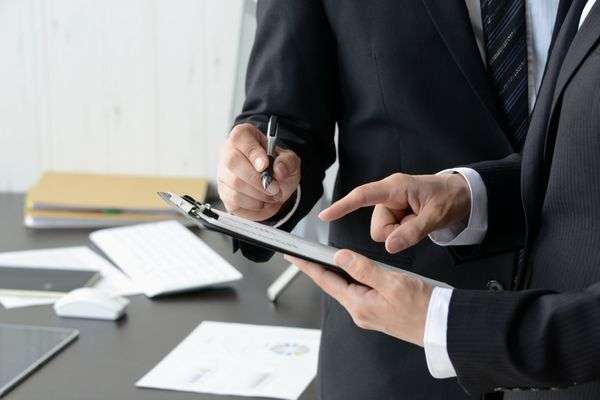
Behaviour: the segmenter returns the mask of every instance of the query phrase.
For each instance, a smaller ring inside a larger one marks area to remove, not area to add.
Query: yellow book
[[[82,173],[46,172],[40,179],[28,192],[26,198],[26,210],[49,210],[97,212],[103,212],[109,216],[111,212],[172,214],[172,210],[156,195],[157,191],[171,191],[179,193],[188,193],[201,201],[205,201],[208,184],[207,180],[200,178],[162,177],[122,175],[106,175]]]
[[[185,225],[192,225],[179,216],[167,214],[127,213],[103,212],[66,211],[56,210],[25,210],[24,221],[25,226],[32,228],[89,228],[112,227],[149,222],[155,222],[172,219],[178,220]]]

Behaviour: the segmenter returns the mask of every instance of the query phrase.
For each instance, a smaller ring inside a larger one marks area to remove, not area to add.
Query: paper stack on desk
[[[320,336],[320,330],[204,321],[153,369],[136,383],[136,386],[149,388],[229,395],[267,397],[296,400],[316,376]]]
[[[202,200],[206,197],[207,181],[201,178],[159,177],[141,176],[85,174],[81,173],[47,172],[41,178],[27,193],[26,198],[24,222],[26,226],[34,228],[101,227],[115,226],[177,218],[176,212],[171,209],[156,196],[156,191],[171,187],[176,192],[189,193]]]
[[[99,271],[103,278],[93,286],[114,295],[130,295],[140,293],[140,289],[120,271],[106,260],[95,253],[87,247],[74,247],[20,251],[0,253],[0,269],[3,266],[28,268],[46,268],[90,270]],[[56,297],[32,296],[0,295],[0,303],[6,308],[12,308],[48,304],[56,302]]]

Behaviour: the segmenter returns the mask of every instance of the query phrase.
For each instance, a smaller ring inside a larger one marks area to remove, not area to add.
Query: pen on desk
[[[272,182],[274,173],[273,169],[275,157],[274,156],[279,127],[278,122],[278,116],[272,115],[269,119],[268,123],[267,132],[267,154],[269,162],[267,167],[261,174],[261,181],[263,189],[267,190]]]

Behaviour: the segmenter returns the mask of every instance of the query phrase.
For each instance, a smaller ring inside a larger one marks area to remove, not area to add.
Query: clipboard
[[[346,271],[335,265],[334,258],[335,254],[339,249],[306,239],[261,223],[248,220],[211,207],[209,203],[200,203],[188,195],[180,196],[176,194],[167,192],[158,192],[159,196],[168,204],[197,225],[208,230],[219,232],[237,239],[241,241],[273,251],[289,255],[320,264],[327,269],[341,276],[350,282],[358,283]],[[452,288],[448,284],[375,261],[372,262],[385,269],[401,272],[422,280],[434,286]]]

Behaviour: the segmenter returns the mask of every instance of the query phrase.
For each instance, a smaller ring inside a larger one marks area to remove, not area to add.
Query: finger
[[[360,208],[374,205],[379,203],[383,203],[388,200],[390,190],[389,182],[382,181],[372,182],[358,187],[353,190],[347,195],[330,206],[319,214],[319,218],[325,221],[330,221],[338,219]]]
[[[265,191],[260,180],[260,175],[252,166],[246,157],[238,149],[233,149],[225,153],[224,158],[225,167],[234,175],[238,177],[256,189],[268,195],[274,196],[279,193],[279,185],[275,182],[269,186],[268,191]]]
[[[386,273],[382,268],[378,266],[371,260],[357,253],[345,249],[337,251],[334,257],[336,265],[342,268],[353,278],[357,281],[378,291],[386,287],[387,280]]]
[[[255,127],[245,127],[247,128],[231,131],[230,139],[235,148],[241,152],[248,160],[257,172],[262,172],[268,165],[268,158],[264,146],[264,137]]]
[[[242,208],[244,209],[257,211],[263,209],[265,205],[265,202],[255,199],[243,193],[238,191],[231,188],[227,184],[222,183],[218,188],[219,195],[225,204],[230,210],[234,210]]]
[[[282,201],[276,196],[271,196],[265,193],[262,189],[260,190],[249,184],[239,177],[235,175],[229,170],[224,170],[219,173],[219,179],[218,177],[219,184],[223,184],[254,199],[264,202],[269,203],[276,203]]]
[[[425,207],[418,215],[412,216],[407,216],[402,222],[388,237],[385,242],[386,250],[390,253],[397,253],[417,244],[430,233],[435,230],[440,217],[433,207]]]
[[[371,219],[370,234],[372,239],[377,242],[384,242],[387,238],[399,225],[397,217],[386,207],[380,204],[375,206]]]
[[[295,257],[287,255],[283,257],[292,263],[307,275],[315,284],[345,307],[349,301],[348,297],[349,293],[349,285],[347,281],[333,272],[329,271],[318,264]]]
[[[275,179],[280,182],[283,182],[290,177],[297,176],[300,172],[300,160],[297,155],[293,152],[288,150],[283,150],[277,156],[274,163],[274,167]]]

